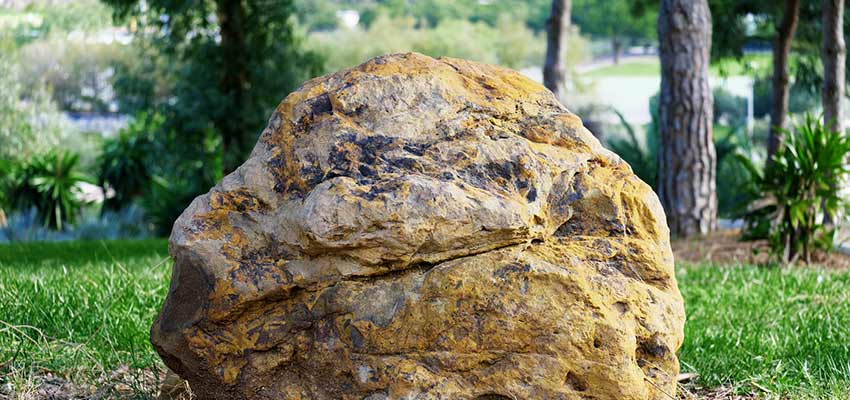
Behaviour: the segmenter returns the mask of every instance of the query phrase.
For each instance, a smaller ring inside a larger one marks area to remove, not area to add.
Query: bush
[[[168,56],[155,45],[155,40],[140,36],[136,36],[132,45],[128,52],[131,56],[118,59],[112,64],[115,70],[114,75],[111,80],[117,106],[121,113],[132,115],[152,109],[173,99],[178,71],[185,67],[183,61]]]
[[[3,20],[0,24],[0,36],[4,36],[17,47],[23,46],[33,41],[38,40],[51,34],[74,35],[96,32],[112,26],[111,10],[99,0],[76,0],[72,1],[11,1],[0,2],[0,16]]]
[[[90,43],[83,41],[69,41],[66,35],[52,35],[47,38],[33,42],[22,48],[20,52],[21,80],[25,88],[34,88],[45,83],[51,90],[53,99],[62,110],[72,112],[89,112],[102,113],[119,111],[112,84],[116,71],[115,66],[120,63],[125,64],[137,61],[130,47],[116,42],[110,44]]]
[[[732,126],[738,126],[746,123],[747,113],[747,99],[733,94],[722,88],[717,88],[713,90],[714,104],[714,123]]]
[[[28,2],[27,10],[42,17],[42,23],[37,27],[42,36],[54,32],[68,33],[73,32],[96,32],[111,26],[111,11],[108,6],[97,0],[74,0],[76,1],[60,2],[40,1]]]
[[[717,161],[716,170],[718,213],[723,218],[740,218],[742,208],[753,199],[753,178],[748,169],[741,167],[736,153],[756,162],[760,162],[763,158],[754,144],[754,140],[748,136],[743,123],[733,126],[714,124],[713,131]],[[616,153],[631,166],[635,174],[655,189],[657,182],[657,150],[660,142],[657,124],[658,95],[654,95],[650,100],[651,123],[647,125],[645,134],[641,138],[633,127],[620,115],[620,123],[626,132],[625,137],[612,136],[606,140],[607,147]],[[722,104],[721,109],[727,106]]]
[[[829,216],[835,217],[848,212],[848,203],[838,195],[841,186],[850,172],[845,160],[850,154],[850,139],[845,134],[832,131],[810,115],[806,115],[804,123],[796,127],[796,132],[783,131],[784,141],[766,171],[760,171],[748,157],[739,157],[742,162],[756,178],[755,187],[759,200],[755,202],[745,220],[746,224],[745,238],[767,238],[772,256],[783,263],[792,263],[801,258],[808,264],[815,250],[832,251],[835,230],[828,222]]]
[[[803,82],[795,81],[790,84],[789,105],[788,112],[791,114],[799,114],[809,112],[818,108],[821,100],[819,94],[813,90]],[[762,77],[756,79],[753,86],[754,102],[754,117],[759,118],[769,116],[772,105],[772,83],[770,77]]]
[[[631,166],[635,174],[655,190],[657,183],[657,151],[660,145],[660,141],[658,125],[658,109],[659,95],[656,94],[650,98],[649,105],[651,121],[647,126],[641,141],[632,125],[628,123],[622,115],[618,113],[619,119],[627,134],[626,139],[614,137],[609,138],[606,143],[609,148],[616,153]]]
[[[0,51],[0,158],[16,160],[30,157],[56,147],[67,139],[70,129],[60,112],[52,101],[49,91],[41,84],[26,91],[20,81],[20,71],[9,61],[13,56]]]
[[[159,236],[167,236],[170,232],[175,221],[189,205],[195,197],[207,191],[213,185],[201,179],[184,178],[174,175],[170,176],[154,176],[151,181],[140,202],[151,222],[155,227],[155,233]]]
[[[142,207],[156,234],[167,236],[174,221],[196,196],[205,192],[222,178],[222,159],[219,140],[213,135],[209,135],[200,143],[191,142],[167,127],[166,117],[158,113],[139,113],[117,137],[105,140],[100,160],[99,183],[108,195],[103,208],[104,213],[121,210],[135,203]]]
[[[716,191],[718,202],[718,213],[720,217],[738,219],[742,217],[747,206],[754,198],[754,176],[745,168],[740,165],[739,157],[744,157],[757,163],[762,163],[764,158],[763,152],[757,150],[752,140],[748,135],[743,125],[729,126],[715,124],[713,127],[714,141],[717,160],[716,173]]]
[[[46,228],[61,230],[67,224],[73,224],[79,214],[82,203],[78,198],[80,193],[79,184],[90,180],[78,170],[79,156],[73,153],[65,151],[51,151],[44,154],[33,157],[27,162],[21,163],[13,166],[9,179],[11,188],[9,195],[11,208],[19,210],[27,210],[32,207],[36,210],[38,217]]]
[[[646,183],[655,189],[657,183],[657,151],[659,144],[659,138],[657,130],[650,128],[647,129],[642,141],[638,139],[638,135],[633,126],[626,121],[622,114],[616,113],[626,133],[626,138],[610,138],[607,142],[608,148],[616,153],[631,166],[634,173]]]
[[[41,81],[33,81],[29,87],[21,83],[27,80],[21,74],[21,62],[11,63],[17,59],[15,54],[4,54],[0,49],[0,157],[9,160],[26,160],[38,154],[43,154],[52,149],[61,148],[67,149],[81,155],[81,163],[85,169],[93,166],[101,138],[100,133],[80,132],[70,124],[68,119],[59,109],[53,100],[51,90]]]
[[[335,29],[338,24],[338,18],[336,13],[338,12],[338,5],[326,0],[295,0],[294,5],[300,24],[311,31],[329,31]]]
[[[103,142],[102,152],[99,161],[99,184],[109,196],[105,199],[103,210],[115,211],[125,207],[142,194],[145,188],[149,186],[151,175],[151,166],[155,165],[157,156],[155,138],[155,133],[160,130],[164,122],[164,117],[159,114],[147,114],[143,113],[136,116],[126,128],[122,129],[116,137],[107,139]]]
[[[339,29],[329,32],[314,32],[309,35],[308,46],[322,54],[326,61],[325,70],[329,72],[357,65],[373,57],[388,53],[414,51],[435,57],[448,56],[517,68],[539,65],[546,49],[543,36],[532,31],[519,20],[502,15],[496,20],[494,25],[461,19],[443,19],[434,27],[417,25],[416,19],[399,17],[391,18],[385,14],[380,14],[364,29]],[[572,66],[589,57],[587,44],[575,30],[570,33],[568,47],[567,64]]]

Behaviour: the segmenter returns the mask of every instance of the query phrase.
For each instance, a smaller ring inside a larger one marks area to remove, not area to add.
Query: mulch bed
[[[745,242],[740,240],[740,230],[725,230],[703,236],[681,240],[675,240],[671,243],[676,261],[685,261],[691,263],[707,263],[723,265],[747,264],[754,265],[766,265],[769,260],[768,247],[766,241],[749,241]],[[829,254],[817,253],[809,266],[817,268],[838,269],[843,270],[850,269],[850,255],[835,251]]]

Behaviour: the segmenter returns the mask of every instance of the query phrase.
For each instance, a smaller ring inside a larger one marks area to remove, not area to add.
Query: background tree
[[[833,22],[840,21],[842,33],[850,30],[850,17],[846,13],[823,9],[835,7],[822,1],[809,1],[800,3],[800,18],[792,48],[794,64],[793,75],[797,85],[809,91],[822,101],[822,92],[827,74],[823,56],[825,35],[829,29],[834,30],[837,26],[827,27],[824,18],[824,11],[829,12],[831,16],[839,18]],[[846,83],[848,71],[847,65],[848,61],[845,56],[844,61],[844,74]],[[791,99],[792,105],[796,97],[792,89]]]
[[[572,19],[575,24],[579,26],[583,34],[588,34],[594,37],[610,39],[614,64],[618,63],[624,47],[630,44],[647,44],[653,42],[655,38],[657,15],[657,7],[636,7],[639,3],[623,0],[609,0],[605,1],[585,0],[573,0]]]
[[[686,236],[708,233],[716,228],[717,201],[715,192],[716,156],[712,141],[712,119],[713,99],[708,80],[711,43],[711,14],[706,0],[662,0],[658,18],[658,31],[662,77],[659,104],[659,122],[660,144],[658,156],[659,196],[666,212],[671,233],[676,236]]]
[[[776,153],[781,143],[782,137],[782,132],[786,127],[790,88],[788,65],[789,56],[791,51],[791,45],[799,19],[799,0],[785,0],[781,21],[778,27],[776,36],[774,40],[773,51],[772,106],[770,118],[770,132],[768,142],[768,162],[770,162],[772,155]]]
[[[844,0],[822,0],[823,31],[823,41],[822,60],[824,72],[824,79],[822,95],[825,125],[835,131],[843,133],[843,116],[841,105],[844,96],[846,51],[843,26],[844,20]]]
[[[162,105],[167,118],[166,129],[178,132],[178,138],[196,146],[211,136],[220,141],[220,152],[223,156],[224,172],[232,171],[246,156],[272,110],[284,96],[306,79],[318,73],[321,61],[314,54],[301,50],[299,39],[294,32],[290,18],[294,11],[292,0],[258,2],[239,0],[150,0],[143,2],[135,0],[103,0],[115,7],[118,17],[136,16],[141,26],[140,32],[155,32],[151,38],[166,55],[178,61],[180,66],[174,73],[177,77],[168,102]],[[156,29],[145,29],[146,24]]]
[[[522,21],[530,28],[536,32],[540,32],[546,29],[546,24],[550,9],[551,0],[492,0],[488,1],[470,0],[376,0],[372,1],[352,0],[342,0],[346,8],[354,9],[360,11],[360,22],[369,27],[380,14],[394,18],[413,17],[417,22],[418,28],[427,27],[434,27],[445,21],[456,20],[467,20],[473,22],[483,22],[494,27],[501,16],[508,15],[514,20]],[[311,8],[322,8],[319,3],[340,3],[335,0],[296,0],[296,4],[305,3],[315,4]],[[307,7],[299,7],[299,19],[311,26],[315,16],[303,14],[300,10],[308,11]]]
[[[571,0],[552,0],[550,16],[547,25],[547,40],[546,55],[544,63],[543,74],[544,85],[555,94],[554,95],[565,105],[565,81],[567,73],[565,60],[566,52],[567,36],[570,23],[570,14]]]
[[[715,58],[742,58],[746,46],[770,45],[772,49],[772,62],[770,128],[768,142],[768,156],[772,155],[778,147],[782,137],[781,132],[786,126],[789,109],[789,95],[790,91],[789,64],[793,41],[800,19],[800,0],[751,0],[747,1],[727,0],[711,0],[711,9],[716,27],[712,53]]]
[[[23,84],[19,69],[11,62],[16,56],[11,52],[0,48],[0,158],[9,161],[28,159],[58,147],[68,147],[67,139],[68,133],[67,123],[60,112],[58,107],[53,101],[49,90],[43,85],[38,85],[27,92]]]

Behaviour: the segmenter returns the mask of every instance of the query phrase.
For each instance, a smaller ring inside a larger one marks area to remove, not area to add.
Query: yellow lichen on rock
[[[379,57],[360,66],[309,81],[280,104],[247,161],[204,196],[197,198],[175,224],[169,247],[175,262],[169,296],[152,330],[152,341],[168,366],[188,381],[201,399],[664,399],[675,392],[676,352],[683,338],[684,309],[676,284],[665,218],[656,197],[617,156],[605,149],[546,89],[511,70],[461,60],[432,58],[412,53]]]

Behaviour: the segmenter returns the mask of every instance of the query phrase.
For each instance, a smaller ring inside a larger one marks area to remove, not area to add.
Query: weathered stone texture
[[[279,105],[248,161],[208,193],[196,199],[175,224],[169,248],[175,262],[169,296],[152,330],[152,341],[168,366],[187,380],[202,399],[664,399],[675,391],[676,353],[683,339],[684,309],[675,279],[665,218],[656,196],[617,156],[606,150],[546,89],[511,70],[454,59],[433,59],[416,53],[378,57],[354,69],[311,80]]]

